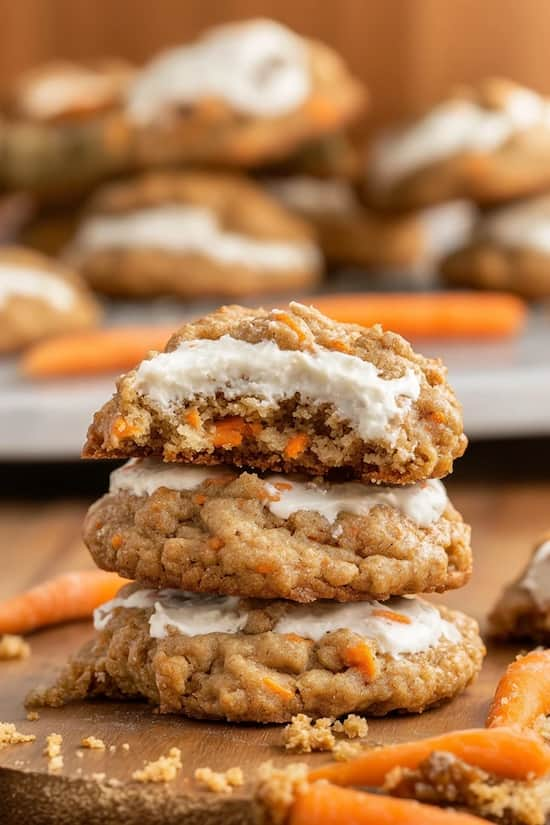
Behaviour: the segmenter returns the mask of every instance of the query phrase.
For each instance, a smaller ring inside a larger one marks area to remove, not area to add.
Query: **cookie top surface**
[[[373,145],[370,159],[369,172],[373,190],[388,188],[418,171],[431,165],[469,152],[485,154],[498,150],[514,137],[528,131],[541,128],[550,134],[550,103],[548,99],[531,90],[505,80],[489,79],[472,88],[460,88],[455,95],[438,104],[408,126],[382,137]]]

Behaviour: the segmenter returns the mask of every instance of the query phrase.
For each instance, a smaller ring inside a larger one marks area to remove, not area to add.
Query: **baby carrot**
[[[521,780],[529,775],[542,776],[550,770],[550,750],[534,732],[513,730],[503,727],[491,729],[476,729],[456,731],[414,742],[392,745],[367,751],[357,758],[344,763],[333,763],[313,770],[309,776],[310,780],[325,779],[340,785],[362,785],[374,787],[382,785],[388,772],[397,766],[414,769],[435,751],[448,751],[469,764],[477,766],[490,773],[506,778]]]
[[[457,291],[432,293],[396,293],[386,294],[376,293],[340,294],[315,297],[308,300],[319,310],[337,321],[370,326],[379,322],[384,329],[392,330],[407,337],[485,338],[516,335],[522,330],[527,314],[525,302],[513,294],[493,292]]]
[[[45,581],[33,588],[10,598],[0,603],[0,634],[23,634],[50,625],[77,619],[89,618],[95,608],[114,597],[120,588],[128,582],[114,573],[110,573],[99,570],[66,573]]]
[[[498,684],[486,723],[488,728],[495,728],[505,726],[523,729],[531,728],[538,717],[550,714],[550,649],[534,650],[511,663]]]
[[[327,783],[314,783],[307,790],[297,796],[290,813],[289,825],[369,825],[480,825],[487,821],[468,814],[424,804],[415,801],[400,799],[334,786]]]
[[[39,343],[27,350],[21,361],[22,373],[31,378],[47,378],[59,376],[79,376],[115,372],[130,369],[142,360],[150,350],[163,350],[168,339],[174,331],[170,327],[119,327],[69,334],[51,338]]]

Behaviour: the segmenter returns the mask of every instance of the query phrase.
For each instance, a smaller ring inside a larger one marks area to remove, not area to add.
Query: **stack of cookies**
[[[462,614],[430,604],[412,594],[456,588],[466,583],[472,566],[468,527],[448,500],[441,480],[466,447],[460,410],[440,362],[417,355],[405,340],[381,329],[334,323],[313,309],[295,303],[282,311],[227,307],[181,328],[162,353],[155,353],[119,380],[115,396],[95,415],[84,450],[85,457],[131,459],[111,476],[111,491],[91,507],[85,523],[85,540],[97,565],[136,580],[96,612],[97,637],[74,658],[55,685],[33,696],[34,703],[60,703],[87,695],[142,696],[165,712],[232,721],[284,722],[300,711],[315,716],[422,710],[463,690],[479,671],[484,652],[475,621]]]

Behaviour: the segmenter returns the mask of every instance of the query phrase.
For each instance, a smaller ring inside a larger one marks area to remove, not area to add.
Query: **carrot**
[[[486,722],[488,729],[504,726],[522,729],[531,728],[538,717],[550,714],[550,649],[534,650],[511,663],[499,683]]]
[[[337,321],[368,326],[379,323],[385,328],[409,337],[421,337],[484,338],[517,335],[521,330],[527,317],[526,303],[510,293],[463,291],[456,292],[420,293],[416,294],[402,293],[383,294],[373,293],[328,295],[308,299],[316,308]]]
[[[262,681],[265,687],[269,690],[276,695],[280,696],[283,700],[287,701],[291,700],[294,696],[293,692],[270,677],[264,677]]]
[[[277,310],[276,313],[276,317],[277,321],[287,326],[295,333],[300,343],[306,339],[306,335],[300,324],[291,316],[284,312]]]
[[[163,350],[168,339],[174,331],[172,327],[124,327],[94,330],[54,337],[39,343],[28,349],[21,361],[21,371],[30,378],[47,378],[61,376],[79,376],[114,372],[130,369],[142,360],[150,350]]]
[[[541,776],[550,771],[550,749],[535,732],[514,730],[504,727],[500,728],[454,731],[437,736],[413,742],[398,744],[371,750],[348,762],[331,764],[316,769],[310,773],[310,780],[325,779],[340,785],[353,785],[378,786],[382,785],[388,772],[397,766],[414,769],[435,751],[447,751],[466,762],[501,777],[520,780],[531,774]]]
[[[367,683],[372,681],[376,678],[378,671],[378,667],[376,659],[370,646],[364,641],[361,641],[356,644],[349,647],[344,651],[343,657],[344,661],[348,666],[357,668]]]
[[[487,821],[472,815],[412,801],[338,787],[325,783],[317,783],[310,786],[305,792],[298,794],[293,804],[288,822],[291,825],[347,825],[481,825]]]
[[[23,634],[50,625],[72,620],[89,618],[95,608],[114,597],[120,588],[129,581],[114,574],[98,570],[66,573],[45,581],[33,588],[8,599],[0,603],[0,634],[10,633]]]
[[[262,425],[258,422],[248,423],[238,416],[230,416],[214,423],[214,427],[213,446],[226,448],[240,446],[245,436],[252,436],[256,437],[262,432]]]
[[[372,615],[377,617],[384,618],[390,621],[405,624],[411,624],[411,619],[407,616],[405,614],[401,614],[388,609],[381,608],[372,610]]]
[[[307,447],[309,439],[307,435],[303,433],[299,433],[289,438],[284,450],[284,454],[286,458],[293,459],[302,454]]]

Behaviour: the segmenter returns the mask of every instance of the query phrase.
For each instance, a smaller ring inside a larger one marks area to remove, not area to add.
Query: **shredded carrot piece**
[[[504,726],[521,728],[531,728],[539,716],[550,714],[550,649],[534,650],[511,663],[498,684],[486,723],[489,728]]]
[[[201,424],[201,420],[198,412],[196,408],[191,408],[185,415],[185,419],[188,424],[195,429],[200,429]]]
[[[111,545],[114,550],[119,550],[123,543],[123,538],[121,534],[119,533],[114,533],[111,539]]]
[[[112,433],[119,440],[126,440],[131,438],[138,433],[138,428],[127,421],[121,416],[117,416],[112,425]]]
[[[195,494],[192,499],[193,503],[198,505],[201,506],[206,502],[207,498],[204,494]]]
[[[316,783],[311,785],[303,792],[298,794],[293,804],[287,825],[367,825],[434,825],[486,825],[486,820],[472,815],[421,803],[414,800],[402,799],[333,786],[328,783]]]
[[[396,622],[406,624],[411,624],[411,619],[407,616],[403,614],[398,613],[388,609],[379,608],[372,611],[372,615],[390,620]]]
[[[276,569],[273,563],[266,561],[264,561],[257,564],[254,569],[257,573],[264,574],[268,574],[272,573]]]
[[[45,581],[33,588],[6,600],[0,604],[0,634],[24,634],[46,626],[76,619],[90,618],[95,608],[114,597],[118,591],[128,580],[120,577],[116,574],[98,570],[67,573]]]
[[[284,450],[284,454],[286,458],[293,459],[297,457],[304,452],[308,444],[309,440],[308,436],[304,433],[298,433],[290,438],[287,443]]]
[[[293,642],[301,642],[305,640],[297,634],[293,633],[287,633],[289,634],[285,634],[285,638],[290,641]]]
[[[247,425],[248,429],[248,434],[252,434],[254,437],[258,437],[261,433],[263,429],[261,422],[252,422]]]
[[[315,123],[323,127],[328,128],[337,124],[340,119],[340,113],[338,107],[334,105],[334,101],[324,96],[318,95],[310,97],[305,105],[309,117],[313,119]]]
[[[295,333],[297,337],[300,342],[306,340],[306,335],[300,324],[292,317],[288,314],[281,311],[276,311],[276,317],[277,321],[289,327]]]
[[[293,486],[291,483],[285,482],[278,482],[274,484],[275,488],[280,491],[292,490]]]
[[[345,651],[343,657],[344,661],[348,666],[357,668],[361,673],[366,682],[372,681],[377,676],[378,668],[376,658],[367,642],[362,641],[349,647]]]
[[[448,751],[463,761],[503,778],[522,780],[531,775],[538,777],[550,772],[550,749],[536,733],[502,727],[490,729],[476,729],[456,731],[417,741],[393,745],[367,751],[357,758],[345,763],[324,765],[310,773],[311,780],[325,779],[340,785],[360,785],[375,787],[382,785],[388,772],[396,767],[415,769],[435,751]]]
[[[269,677],[264,677],[262,681],[266,688],[278,695],[282,698],[288,701],[294,697],[294,693],[290,690],[279,683],[273,679]]]
[[[228,474],[220,477],[213,477],[205,480],[205,484],[210,487],[218,487],[225,486],[238,477],[232,474]]]
[[[224,546],[225,542],[219,536],[213,536],[208,539],[208,545],[211,549],[215,550],[219,550]]]
[[[350,347],[342,340],[334,340],[330,342],[329,348],[335,350],[342,352],[346,354],[350,353],[351,351]]]

